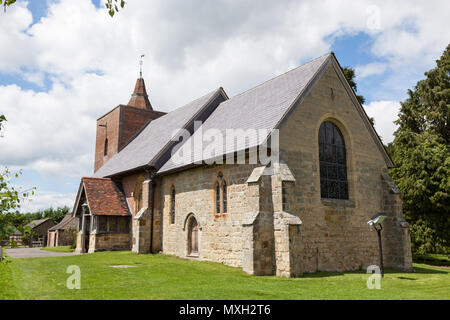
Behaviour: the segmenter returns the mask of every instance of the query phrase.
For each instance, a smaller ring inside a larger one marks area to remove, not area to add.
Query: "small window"
[[[172,187],[171,192],[171,224],[174,224],[175,222],[175,189],[176,188]]]
[[[220,214],[221,211],[220,206],[220,186],[218,180],[216,183],[216,189],[215,193],[216,197],[216,213],[219,214]]]
[[[288,210],[287,205],[288,207],[288,188],[287,183],[283,181],[282,184],[282,209],[283,211],[287,211]]]
[[[222,186],[222,195],[223,209],[223,213],[226,213],[227,211],[227,186],[226,181],[223,181]]]
[[[222,172],[217,173],[217,178],[214,184],[214,205],[215,211],[214,209],[215,214],[222,214],[227,213],[228,208],[227,195],[227,185],[226,181],[223,176]]]
[[[107,156],[108,152],[108,140],[106,137],[104,144],[104,156]]]

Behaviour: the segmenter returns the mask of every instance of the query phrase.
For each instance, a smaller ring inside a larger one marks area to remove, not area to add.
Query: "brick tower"
[[[164,115],[164,112],[154,111],[148,97],[144,80],[141,75],[137,80],[130,100],[127,105],[119,105],[101,117],[97,119],[95,156],[94,173],[114,155],[120,151],[128,142],[132,140],[139,131],[150,121],[158,118]]]

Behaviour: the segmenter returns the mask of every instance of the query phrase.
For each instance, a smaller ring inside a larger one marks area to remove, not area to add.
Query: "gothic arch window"
[[[321,197],[331,199],[342,199],[346,200],[349,198],[348,193],[347,168],[346,163],[346,151],[345,142],[342,134],[338,127],[333,123],[329,121],[326,121],[321,124],[319,131],[319,151],[320,173],[320,177]]]
[[[222,214],[227,213],[228,206],[227,197],[227,183],[221,171],[217,174],[217,178],[214,184],[214,209],[215,214]]]
[[[176,205],[175,198],[176,194],[175,187],[173,186],[171,187],[170,200],[170,223],[173,224],[175,223],[175,203]]]

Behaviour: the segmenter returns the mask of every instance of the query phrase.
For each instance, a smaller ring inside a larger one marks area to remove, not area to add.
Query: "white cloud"
[[[394,137],[393,134],[397,128],[397,125],[393,123],[398,117],[398,113],[400,109],[400,103],[397,101],[374,101],[369,104],[364,106],[364,108],[369,117],[373,117],[375,120],[375,127],[377,132],[382,139],[384,144],[386,144],[393,141]]]
[[[51,207],[55,208],[67,206],[72,210],[75,199],[76,194],[49,192],[51,193],[43,193],[35,192],[37,193],[22,201],[20,211],[23,212],[35,212],[41,209],[46,209]]]
[[[358,80],[374,75],[378,75],[382,74],[386,71],[387,67],[387,63],[371,63],[364,65],[360,65],[355,67],[357,79]]]
[[[41,87],[47,78],[52,84],[46,93],[25,90],[15,85],[0,86],[0,109],[8,118],[5,135],[1,142],[0,163],[55,176],[79,176],[92,174],[95,133],[95,119],[118,104],[127,102],[137,75],[137,59],[140,53],[145,53],[144,75],[152,104],[158,110],[169,111],[221,85],[232,96],[289,69],[330,50],[336,37],[364,32],[372,37],[370,51],[382,62],[358,66],[357,71],[360,78],[382,73],[388,74],[385,85],[406,91],[410,83],[409,70],[425,70],[433,64],[447,44],[450,34],[448,23],[449,2],[435,1],[378,1],[375,6],[371,0],[345,1],[302,1],[288,0],[234,1],[224,0],[196,2],[163,0],[155,1],[136,0],[128,1],[126,7],[111,19],[104,8],[97,8],[88,0],[62,0],[49,2],[48,15],[30,27],[33,18],[23,2],[15,3],[0,20],[0,28],[9,32],[0,32],[0,73],[14,73]],[[393,128],[384,122],[386,115],[374,111],[378,129],[387,142]],[[367,111],[376,110],[395,102],[378,101],[369,104]]]

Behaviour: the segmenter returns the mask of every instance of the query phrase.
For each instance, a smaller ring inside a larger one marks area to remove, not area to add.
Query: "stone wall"
[[[248,203],[248,191],[247,180],[256,165],[216,165],[214,166],[205,166],[165,176],[159,182],[158,212],[154,214],[160,215],[162,223],[162,249],[164,253],[177,255],[183,257],[187,256],[187,235],[188,229],[186,224],[189,214],[193,214],[199,225],[199,258],[223,263],[233,266],[242,266],[242,250],[244,237],[242,222],[249,210]],[[215,214],[214,185],[218,172],[222,172],[227,184],[228,209],[226,214]],[[175,224],[170,223],[170,187],[175,186],[176,194],[176,209]]]
[[[95,234],[90,234],[89,250],[88,253],[99,251],[126,250],[130,250],[130,237],[129,233],[115,233]]]
[[[388,175],[387,170],[383,170],[381,175],[383,190],[383,212],[387,212],[388,217],[383,221],[382,240],[384,267],[400,269],[406,271],[413,271],[412,260],[409,225],[403,217],[402,214],[402,205],[400,191],[398,188]]]
[[[334,68],[330,66],[299,107],[292,114],[280,131],[280,141],[281,157],[288,165],[296,179],[294,211],[298,214],[302,222],[299,244],[292,247],[302,259],[304,272],[356,270],[378,263],[378,248],[376,232],[372,232],[366,223],[375,213],[393,208],[383,206],[383,195],[381,173],[387,165],[370,132],[338,77]],[[344,136],[347,154],[347,171],[349,187],[349,200],[329,200],[321,199],[318,136],[319,127],[323,121],[332,121],[337,125]],[[396,229],[384,232],[397,235],[400,230]],[[386,243],[387,247],[399,245],[391,241]],[[410,247],[406,243],[401,247],[410,252]]]

